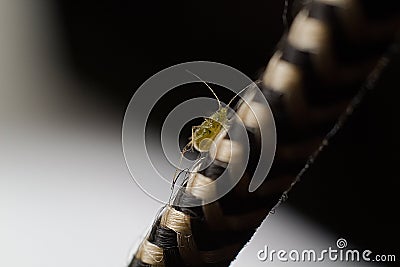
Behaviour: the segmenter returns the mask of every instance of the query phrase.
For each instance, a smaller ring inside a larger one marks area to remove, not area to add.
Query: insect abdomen
[[[210,148],[212,143],[217,136],[220,132],[223,127],[221,123],[215,120],[208,118],[205,119],[205,120],[194,133],[194,142],[193,144],[196,150],[200,152],[207,152]]]

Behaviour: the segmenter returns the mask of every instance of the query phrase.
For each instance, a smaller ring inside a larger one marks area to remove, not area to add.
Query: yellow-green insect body
[[[209,117],[204,120],[201,125],[193,127],[192,135],[192,139],[190,143],[194,148],[200,152],[205,152],[209,151],[212,143],[222,130],[228,127],[228,107],[221,107],[213,114]]]
[[[233,97],[226,106],[222,107],[221,103],[218,97],[210,86],[197,75],[187,70],[186,71],[197,77],[197,78],[206,85],[213,94],[218,102],[218,110],[204,120],[200,125],[196,126],[192,126],[192,132],[190,140],[188,144],[184,147],[182,151],[179,165],[181,164],[183,156],[187,151],[195,149],[201,153],[209,151],[214,141],[217,137],[223,130],[228,131],[229,126],[229,122],[228,113],[230,104],[232,103],[236,96],[238,96],[245,88]],[[172,186],[173,187],[176,181],[180,168],[176,168]]]
[[[210,149],[213,142],[223,129],[228,130],[229,123],[228,114],[228,110],[230,105],[235,98],[238,94],[230,100],[227,106],[222,107],[221,103],[218,97],[212,88],[204,81],[197,75],[187,70],[187,71],[196,77],[207,86],[212,93],[215,97],[218,102],[218,110],[209,117],[205,118],[201,125],[193,126],[192,129],[191,141],[186,145],[182,151],[182,156],[186,151],[195,149],[200,152],[208,152]]]

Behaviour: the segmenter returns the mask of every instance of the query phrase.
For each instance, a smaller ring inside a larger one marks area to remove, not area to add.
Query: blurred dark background
[[[81,79],[95,86],[86,93],[113,103],[116,119],[122,121],[124,111],[135,90],[152,75],[166,67],[188,61],[205,60],[223,63],[238,69],[254,79],[265,66],[283,32],[282,18],[283,1],[138,1],[119,0],[97,1],[75,1],[65,0],[56,2],[56,14],[60,26],[59,31],[70,67]],[[399,220],[397,214],[397,193],[399,186],[398,164],[399,142],[397,124],[399,120],[398,90],[399,61],[398,56],[384,74],[376,89],[369,94],[359,109],[312,168],[290,194],[288,203],[340,237],[344,237],[360,247],[369,249],[377,253],[389,254],[398,253]]]
[[[216,61],[234,67],[255,78],[257,71],[264,67],[282,33],[282,25],[281,14],[283,6],[283,1],[260,1],[248,2],[216,1],[151,1],[147,2],[122,0],[110,1],[57,1],[57,9],[62,28],[64,41],[69,53],[68,57],[75,71],[82,77],[102,85],[104,96],[111,97],[117,101],[127,103],[136,88],[152,75],[166,67],[187,61],[202,60]]]

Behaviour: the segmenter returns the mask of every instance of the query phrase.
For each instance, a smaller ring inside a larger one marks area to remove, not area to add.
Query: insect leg
[[[189,145],[190,143],[190,150],[193,151],[194,143],[195,139],[194,136],[195,130],[200,128],[203,126],[192,126],[191,141],[191,142],[187,144]]]
[[[172,182],[171,188],[171,192],[168,203],[171,204],[171,201],[174,195],[174,188],[179,177],[183,172],[186,172],[184,179],[182,183],[183,185],[185,182],[186,179],[187,181],[187,174],[189,170],[190,169],[185,169],[179,171],[179,173],[177,168],[176,170],[173,181]]]
[[[172,184],[171,189],[173,189],[175,183],[179,175],[178,172],[181,172],[181,165],[183,157],[186,152],[190,150],[193,151],[193,145],[194,135],[194,131],[198,128],[200,128],[200,126],[192,126],[191,141],[182,149],[178,167],[175,171],[175,172]]]

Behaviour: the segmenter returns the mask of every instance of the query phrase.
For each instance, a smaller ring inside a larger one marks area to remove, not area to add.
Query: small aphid
[[[233,97],[229,102],[227,106],[222,107],[221,103],[218,97],[211,87],[197,75],[187,70],[187,71],[196,77],[202,82],[206,85],[213,94],[218,102],[218,110],[204,120],[200,125],[192,127],[192,132],[190,142],[186,145],[182,151],[182,155],[189,150],[193,150],[193,148],[200,152],[208,152],[210,149],[212,144],[216,137],[220,134],[223,129],[228,130],[229,125],[228,112],[229,107],[232,102],[245,88],[240,92]]]
[[[202,153],[210,150],[211,146],[215,139],[221,132],[223,129],[227,131],[229,127],[228,109],[230,105],[237,96],[245,90],[249,86],[247,86],[238,93],[229,101],[227,106],[223,107],[218,97],[212,88],[203,80],[197,75],[188,70],[185,70],[189,73],[193,75],[206,85],[215,97],[218,103],[218,110],[210,116],[205,118],[201,124],[197,126],[192,126],[191,136],[189,142],[183,149],[181,153],[180,164],[181,164],[183,156],[189,150],[193,151],[193,148]],[[172,188],[173,188],[176,180],[179,175],[179,169],[176,169],[173,181]]]

